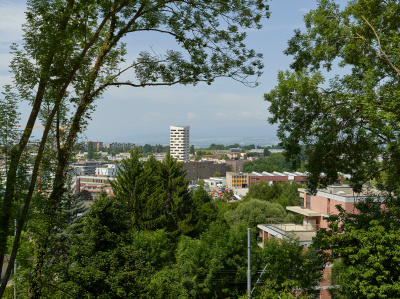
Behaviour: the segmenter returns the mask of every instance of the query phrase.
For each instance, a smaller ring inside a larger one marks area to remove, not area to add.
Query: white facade
[[[189,160],[189,136],[190,126],[170,126],[170,152],[171,156],[175,158],[179,161],[188,162]]]
[[[209,186],[210,188],[225,187],[226,185],[226,178],[224,177],[210,177],[209,179],[205,179],[203,180],[205,184]]]
[[[95,169],[95,174],[98,175],[107,176],[111,176],[111,177],[115,176],[117,172],[117,168],[115,164],[107,164],[107,167],[99,167]]]

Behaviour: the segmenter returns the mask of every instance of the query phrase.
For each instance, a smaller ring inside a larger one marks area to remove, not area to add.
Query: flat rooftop
[[[282,224],[275,223],[273,224],[261,224],[256,226],[259,228],[265,230],[267,229],[275,231],[290,238],[298,239],[301,242],[311,242],[313,237],[316,235],[316,231],[311,225],[309,226],[304,226],[301,224],[289,223],[285,224],[281,223]]]
[[[377,189],[373,188],[363,188],[361,192],[359,193],[355,193],[352,188],[348,185],[333,185],[323,189],[319,189],[316,191],[346,197],[365,197],[371,195],[380,195],[380,193]],[[301,193],[307,192],[305,188],[300,188],[297,190]]]
[[[316,211],[314,211],[310,209],[299,206],[287,206],[286,209],[293,212],[307,216],[311,217],[316,216],[321,216],[321,213]]]

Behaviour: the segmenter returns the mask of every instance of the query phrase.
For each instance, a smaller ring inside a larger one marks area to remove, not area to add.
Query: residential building
[[[365,199],[371,194],[377,194],[375,190],[370,190],[364,189],[361,193],[357,194],[348,186],[344,185],[334,185],[317,191],[315,195],[310,194],[306,189],[302,188],[299,189],[300,198],[302,199],[300,206],[289,206],[285,209],[298,214],[303,215],[303,223],[299,224],[295,223],[285,223],[276,219],[267,219],[266,223],[257,225],[262,243],[259,245],[263,246],[267,238],[291,239],[292,238],[298,239],[301,245],[307,247],[311,245],[312,239],[320,228],[329,228],[329,223],[326,217],[339,213],[336,206],[339,205],[348,213],[359,213],[354,204]],[[328,291],[330,284],[329,280],[325,279],[321,284],[321,289],[320,298],[330,298]],[[328,264],[324,272],[324,277],[329,277],[331,270],[331,265]],[[379,205],[379,196],[376,200]]]
[[[226,164],[229,165],[231,165],[232,168],[230,169],[233,171],[239,171],[239,172],[243,171],[243,164],[246,162],[248,162],[248,160],[240,159],[239,160],[233,159],[228,159],[230,160],[226,160]]]
[[[105,165],[100,167],[96,167],[95,170],[95,175],[98,176],[103,176],[112,177],[116,175],[118,169],[116,164],[107,164]]]
[[[271,153],[282,153],[286,151],[283,149],[269,149],[267,150]]]
[[[273,184],[275,182],[287,181],[290,182],[294,181],[300,183],[307,183],[307,175],[303,173],[297,172],[294,173],[286,172],[281,173],[277,172],[270,173],[266,172],[259,173],[255,172],[250,173],[236,172],[226,172],[227,182],[227,188],[246,188],[256,183],[260,183],[262,181],[266,181],[270,184]]]
[[[210,155],[205,155],[201,156],[201,158],[202,160],[217,161],[221,159],[223,155],[222,153],[218,153]]]
[[[89,191],[92,196],[96,196],[97,195],[103,190],[106,194],[110,196],[114,196],[114,193],[109,182],[115,179],[111,177],[107,177],[85,176],[78,176],[75,183],[75,193],[77,193],[83,190],[85,190]]]
[[[81,151],[83,152],[76,152],[74,158],[78,160],[78,161],[81,160],[86,160],[86,159],[88,152],[86,151],[87,152]]]
[[[253,153],[259,153],[257,154],[263,155],[264,153],[264,149],[252,149],[248,152]]]
[[[124,152],[125,150],[126,149],[132,149],[136,146],[135,145],[134,143],[120,143],[114,142],[105,145],[106,149],[115,150],[117,148],[121,148]]]
[[[247,154],[246,153],[236,152],[230,151],[232,152],[227,152],[226,155],[227,155],[229,159],[245,159],[247,158]]]
[[[108,163],[104,161],[80,161],[71,164],[72,168],[74,168],[74,171],[76,175],[86,175],[93,176],[96,174],[96,170],[95,169],[104,165]]]
[[[224,177],[211,177],[208,179],[204,179],[204,183],[212,190],[216,189],[220,187],[225,187],[226,185],[226,178]]]
[[[207,179],[211,177],[217,172],[219,172],[221,176],[225,176],[226,172],[226,164],[224,163],[216,163],[212,161],[191,161],[184,164],[182,168],[186,171],[186,179],[190,180]]]
[[[170,152],[171,156],[175,158],[179,161],[185,162],[189,162],[189,136],[190,126],[170,126]]]
[[[116,154],[116,160],[130,159],[129,158],[131,157],[131,153],[127,152],[129,153],[120,153]]]
[[[131,154],[132,153],[126,153],[122,152],[124,153],[119,153],[114,156],[112,155],[107,155],[107,160],[112,161],[122,161],[122,160],[130,158]]]
[[[142,162],[145,162],[149,160],[150,156],[150,155],[154,155],[153,156],[156,160],[161,162],[161,161],[165,160],[165,159],[167,155],[166,153],[153,153],[155,154],[151,154],[148,156],[141,157],[138,159]]]
[[[96,148],[98,150],[103,147],[103,142],[101,142],[95,141],[97,142],[92,142],[93,148]],[[88,146],[90,142],[84,142],[84,149],[87,150],[88,150]]]
[[[167,154],[165,153],[154,153],[153,155],[155,159],[159,161],[163,161],[166,157]]]

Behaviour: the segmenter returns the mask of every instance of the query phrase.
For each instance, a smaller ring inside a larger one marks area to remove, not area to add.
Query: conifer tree
[[[144,168],[143,167],[143,163],[139,160],[141,156],[137,149],[133,151],[132,150],[130,158],[122,160],[114,180],[109,181],[118,200],[125,202],[129,211],[134,228],[139,228],[140,217],[143,206],[141,195],[145,186],[142,181]]]
[[[161,216],[164,220],[169,231],[173,231],[178,230],[178,227],[184,223],[180,223],[188,214],[191,205],[191,201],[188,189],[189,181],[185,179],[186,172],[182,168],[183,162],[178,162],[168,153],[166,157],[160,165],[159,174],[159,182],[160,186],[158,190],[158,196],[161,204],[159,206],[162,210],[159,211]],[[182,225],[179,229],[184,229]]]

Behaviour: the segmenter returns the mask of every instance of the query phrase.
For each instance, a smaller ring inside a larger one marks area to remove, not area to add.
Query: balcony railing
[[[285,220],[281,218],[267,218],[265,224],[271,226],[272,226],[280,230],[282,230],[286,232],[290,232],[290,231],[294,232],[315,231],[319,229],[321,225],[317,224],[301,223],[285,222]]]

